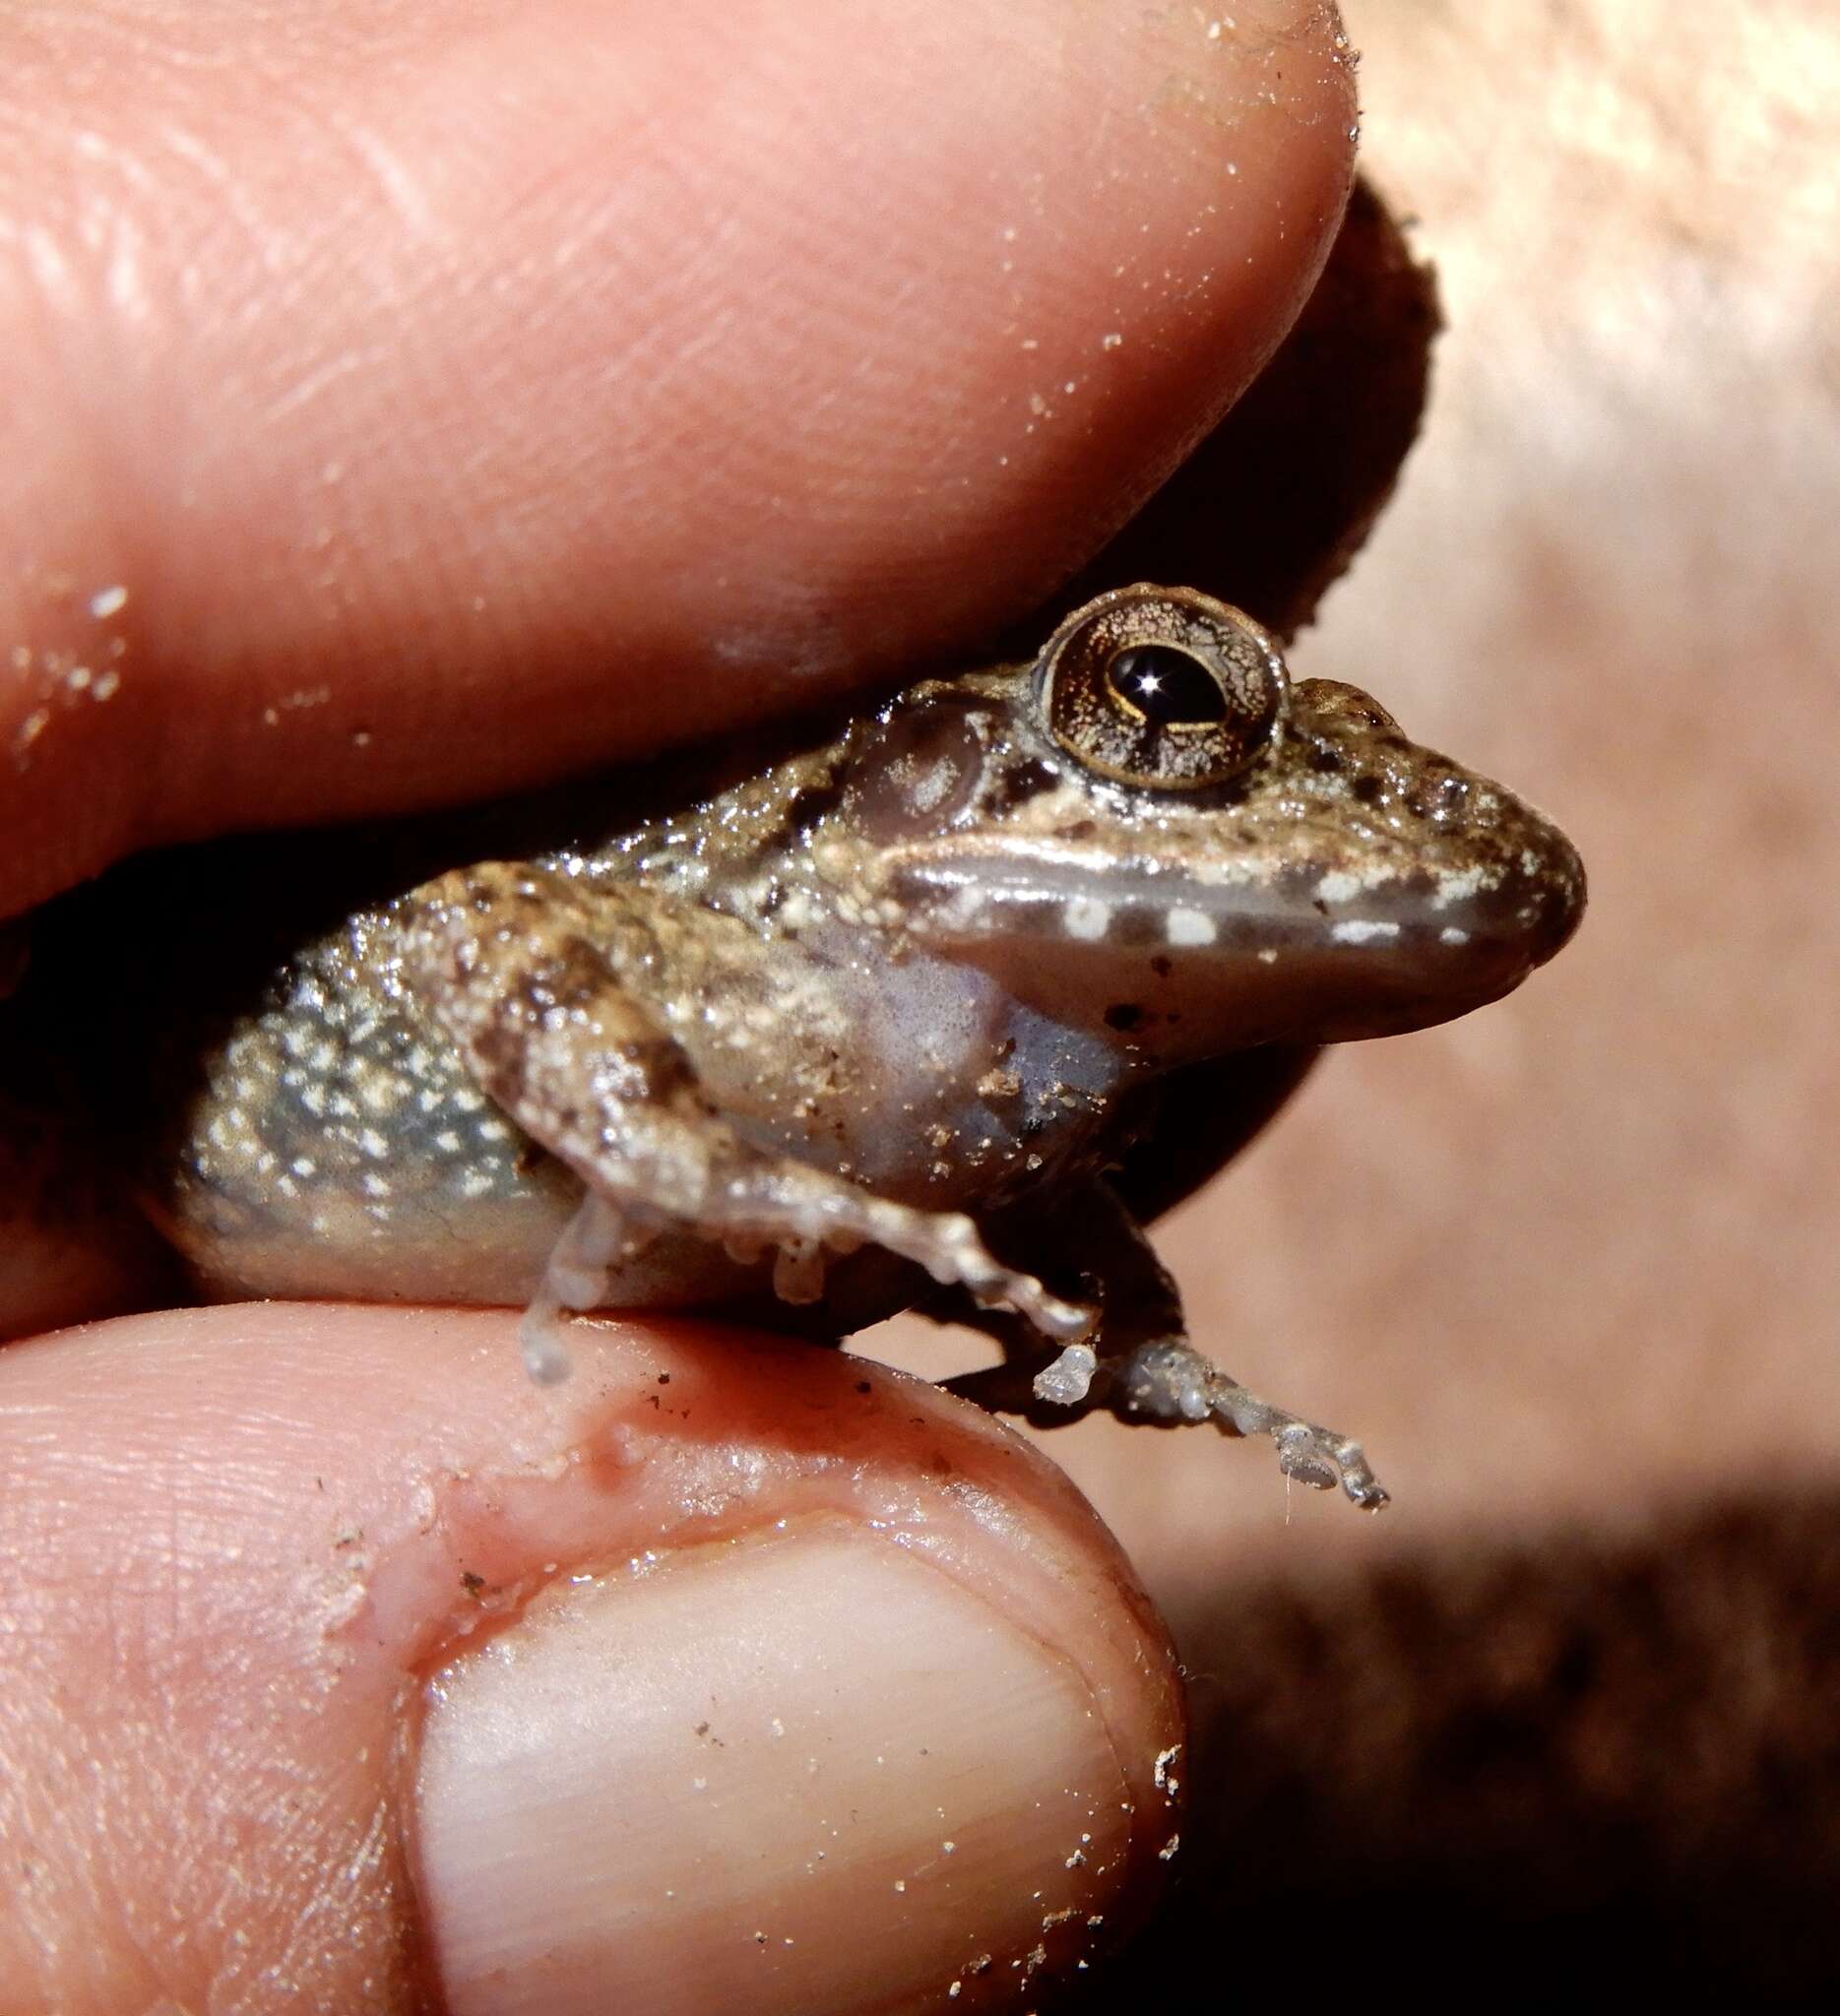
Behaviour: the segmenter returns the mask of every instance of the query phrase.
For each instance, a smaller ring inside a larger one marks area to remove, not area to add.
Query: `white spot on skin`
[[[1179,946],[1199,946],[1214,943],[1218,930],[1213,919],[1201,912],[1190,908],[1179,907],[1171,910],[1166,920],[1166,937],[1170,944]]]
[[[1347,871],[1332,871],[1320,876],[1316,886],[1316,896],[1322,902],[1333,905],[1347,902],[1359,894],[1364,886],[1361,878]]]
[[[1469,942],[1470,934],[1465,930],[1455,927],[1445,927],[1440,932],[1440,943],[1451,946],[1460,946]]]
[[[1333,942],[1347,944],[1362,944],[1376,940],[1392,939],[1399,935],[1401,927],[1397,922],[1356,919],[1338,923],[1332,927],[1330,935]]]
[[[945,930],[966,930],[983,921],[985,908],[984,892],[968,881],[952,891],[949,897],[939,905],[935,914],[938,925]]]
[[[923,815],[934,811],[957,782],[958,774],[956,767],[944,758],[938,758],[910,783],[907,793],[910,805],[915,811]]]
[[[1064,1348],[1052,1364],[1037,1374],[1034,1384],[1035,1398],[1047,1403],[1066,1406],[1076,1405],[1086,1398],[1097,1363],[1096,1354],[1088,1346],[1073,1344]]]
[[[1474,896],[1483,885],[1485,870],[1480,864],[1462,870],[1440,874],[1437,879],[1437,889],[1432,901],[1433,908],[1441,908]]]
[[[1064,927],[1068,936],[1084,942],[1095,942],[1104,938],[1111,922],[1111,908],[1108,903],[1083,897],[1069,901],[1063,913]]]
[[[96,621],[104,620],[118,613],[125,605],[128,599],[128,592],[124,585],[115,584],[97,591],[91,598],[90,613]]]
[[[1276,949],[1267,947],[1260,950],[1257,954],[1259,962],[1268,965],[1273,965],[1277,963],[1279,955]]]

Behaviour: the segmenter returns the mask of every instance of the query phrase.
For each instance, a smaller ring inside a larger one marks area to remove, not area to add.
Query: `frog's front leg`
[[[1216,1419],[1241,1436],[1270,1436],[1285,1474],[1319,1489],[1340,1484],[1354,1504],[1375,1510],[1389,1501],[1358,1442],[1264,1400],[1216,1365],[1189,1343],[1178,1290],[1128,1210],[1108,1183],[1097,1178],[1057,1203],[1052,1229],[1101,1302],[1100,1321],[1091,1336],[1066,1345],[1032,1380],[1033,1400],[1054,1406],[1081,1406],[1096,1397],[1121,1417],[1171,1421]]]
[[[648,891],[595,888],[591,902],[568,876],[539,864],[484,863],[441,877],[404,898],[398,912],[405,981],[459,1049],[482,1089],[586,1184],[588,1196],[557,1246],[522,1332],[527,1365],[545,1384],[567,1375],[568,1357],[559,1336],[560,1311],[595,1307],[605,1293],[607,1271],[664,1224],[677,1224],[738,1251],[779,1246],[774,1285],[788,1299],[810,1299],[821,1279],[822,1252],[877,1243],[988,1304],[1004,1304],[1053,1341],[1073,1341],[1091,1328],[1092,1312],[1049,1293],[1036,1278],[998,1263],[966,1214],[921,1210],[870,1192],[831,1170],[747,1141],[709,1094],[654,1000],[660,972],[738,921],[702,916],[687,930],[683,907]]]

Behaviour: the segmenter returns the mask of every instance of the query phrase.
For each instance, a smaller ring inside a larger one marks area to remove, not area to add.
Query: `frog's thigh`
[[[412,894],[402,909],[407,982],[452,1040],[484,1090],[588,1185],[603,1222],[576,1226],[565,1265],[612,1255],[624,1230],[669,1220],[730,1243],[778,1243],[786,1257],[775,1278],[788,1295],[809,1296],[819,1285],[818,1250],[877,1243],[983,1298],[1009,1304],[1051,1338],[1066,1339],[1085,1331],[1090,1314],[1047,1293],[1033,1277],[1001,1267],[965,1214],[926,1212],[873,1194],[825,1169],[758,1148],[740,1137],[704,1091],[690,1059],[626,977],[657,970],[673,906],[650,891],[597,889],[590,900],[568,877],[532,865],[488,863],[449,874]],[[566,1306],[583,1306],[566,1285],[556,1292]]]

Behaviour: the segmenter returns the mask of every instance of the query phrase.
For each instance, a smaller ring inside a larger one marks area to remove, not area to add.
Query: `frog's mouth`
[[[1501,997],[1559,950],[1576,926],[1584,896],[1583,868],[1563,836],[1542,822],[1506,847],[1452,869],[1415,861],[1363,876],[1293,865],[1210,881],[1154,860],[1082,859],[1077,852],[1022,859],[996,847],[969,861],[961,850],[948,861],[912,850],[891,876],[891,888],[914,934],[938,954],[977,964],[1031,1005],[1068,1024],[1105,1026],[1172,1062],[1269,1041],[1341,1041],[1425,1028]]]

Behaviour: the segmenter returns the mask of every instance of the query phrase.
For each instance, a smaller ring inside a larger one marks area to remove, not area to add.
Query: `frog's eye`
[[[1053,740],[1088,768],[1110,779],[1158,788],[1190,789],[1225,781],[1245,769],[1269,740],[1282,712],[1288,682],[1283,662],[1267,632],[1240,612],[1195,591],[1138,587],[1107,594],[1065,619],[1038,661],[1039,698]]]

